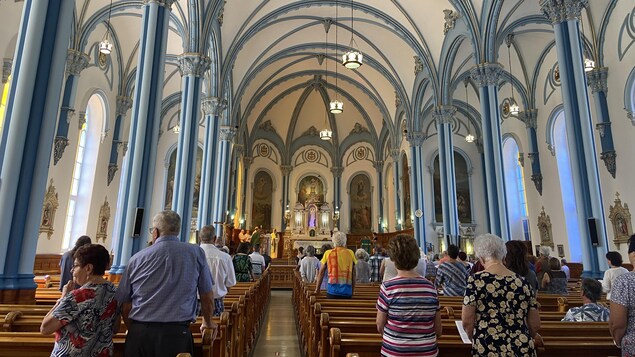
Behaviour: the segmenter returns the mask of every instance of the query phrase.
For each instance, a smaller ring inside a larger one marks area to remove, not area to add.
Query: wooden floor
[[[254,351],[253,356],[264,357],[272,356],[289,357],[300,357],[300,352],[298,338],[296,331],[296,323],[294,320],[293,308],[290,290],[272,290],[270,304]]]

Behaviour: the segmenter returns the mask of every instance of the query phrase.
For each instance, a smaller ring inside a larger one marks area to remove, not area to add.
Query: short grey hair
[[[362,260],[367,261],[369,257],[369,254],[364,249],[360,248],[356,250],[355,255],[358,260]]]
[[[342,247],[346,246],[347,240],[346,234],[340,231],[338,231],[333,233],[332,241],[335,247]]]
[[[550,257],[551,252],[551,248],[548,246],[544,245],[539,248],[539,253],[541,256]]]
[[[316,251],[315,247],[311,245],[308,245],[305,250],[306,255],[310,257],[314,256]]]
[[[161,236],[172,235],[178,236],[180,232],[181,224],[181,218],[177,212],[170,210],[164,210],[155,215],[153,219],[153,224],[159,231]]]
[[[199,232],[199,237],[202,242],[207,243],[213,243],[215,240],[215,229],[214,227],[210,225],[205,225],[207,226],[202,227],[200,231]]]
[[[502,260],[506,256],[507,250],[505,244],[501,238],[493,234],[488,233],[478,236],[474,241],[474,252],[476,257],[484,260],[491,259]]]

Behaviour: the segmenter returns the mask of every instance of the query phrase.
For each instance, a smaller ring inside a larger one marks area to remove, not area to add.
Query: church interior
[[[489,232],[508,240],[523,240],[535,256],[542,245],[574,265],[578,276],[600,278],[609,267],[604,255],[613,250],[628,258],[628,238],[634,233],[629,206],[635,202],[635,190],[629,190],[635,171],[626,161],[635,150],[635,6],[629,1],[607,0],[391,0],[0,0],[2,80],[0,87],[0,217],[6,232],[0,238],[0,306],[45,301],[52,281],[41,281],[43,273],[54,275],[61,255],[73,247],[78,236],[87,235],[108,249],[113,259],[109,275],[116,283],[131,257],[148,245],[153,215],[165,209],[175,210],[182,218],[180,241],[196,243],[199,228],[212,224],[230,249],[241,242],[239,235],[259,227],[263,242],[274,263],[258,283],[235,292],[238,310],[238,295],[253,290],[248,299],[281,300],[270,288],[293,288],[292,324],[281,323],[300,339],[301,355],[322,356],[329,352],[310,331],[320,329],[320,318],[313,319],[313,304],[299,295],[304,288],[294,275],[296,249],[328,240],[335,230],[347,233],[349,249],[368,248],[373,237],[384,243],[400,231],[413,235],[422,251],[431,257],[453,244],[472,257],[474,238]],[[247,327],[245,334],[228,327],[224,339],[241,341],[232,348],[220,347],[222,356],[265,355],[276,352],[293,357],[294,351],[256,349],[255,340],[275,342],[265,330],[266,309],[228,316]],[[607,356],[603,339],[587,352]],[[346,348],[342,331],[341,351],[356,352],[354,342]],[[452,351],[454,340],[446,339],[440,346]],[[460,301],[453,311],[460,319]]]

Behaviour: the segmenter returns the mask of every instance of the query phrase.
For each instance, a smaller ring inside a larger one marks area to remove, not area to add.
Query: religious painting
[[[368,233],[372,231],[372,197],[369,177],[364,174],[358,174],[351,180],[349,189],[350,207],[350,221],[351,233],[357,234],[362,233]]]
[[[262,227],[265,231],[269,231],[271,227],[272,193],[273,193],[273,181],[270,175],[264,171],[260,171],[256,173],[253,184],[252,205],[252,226],[257,227]]]
[[[403,229],[409,229],[413,228],[411,205],[410,179],[409,169],[407,157],[404,154],[402,157],[402,164],[403,170],[402,174],[403,200],[403,212],[404,222]]]
[[[471,200],[468,169],[466,160],[461,154],[455,151],[454,154],[455,178],[456,201],[458,218],[460,223],[472,223]],[[440,169],[439,156],[437,155],[434,161],[434,172],[433,176],[434,186],[434,198],[435,218],[436,222],[443,222],[442,205],[442,197],[440,179]]]
[[[298,202],[299,202],[306,206],[307,203],[324,203],[324,186],[322,181],[318,177],[314,176],[306,176],[301,180],[299,184],[298,197]]]
[[[619,192],[616,192],[616,197],[614,201],[614,205],[610,205],[609,216],[613,230],[614,238],[614,242],[618,248],[621,243],[627,243],[632,231],[630,210],[627,203],[622,204]]]
[[[47,239],[51,240],[50,239],[54,231],[54,220],[57,208],[59,207],[58,195],[55,187],[53,184],[53,179],[51,179],[44,199],[42,215],[39,233],[47,233]]]
[[[168,164],[168,172],[165,191],[165,196],[164,209],[168,210],[172,209],[175,175],[177,153],[177,149],[175,149],[170,156]],[[201,148],[197,147],[196,167],[196,171],[193,194],[193,199],[192,218],[197,216],[200,192],[201,175],[202,167],[203,152]]]

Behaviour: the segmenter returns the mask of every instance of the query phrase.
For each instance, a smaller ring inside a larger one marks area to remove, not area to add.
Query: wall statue
[[[616,198],[613,205],[610,206],[609,217],[613,228],[614,238],[614,242],[618,248],[621,243],[627,243],[630,236],[633,231],[631,223],[631,216],[628,204],[622,204],[619,192],[616,192]]]
[[[53,184],[53,179],[50,179],[49,185],[44,199],[42,215],[39,233],[46,233],[49,240],[54,231],[54,220],[57,208],[59,207],[58,195],[57,194],[56,189]]]
[[[543,206],[540,214],[538,218],[538,224],[537,224],[540,234],[540,241],[541,246],[548,246],[554,248],[553,236],[552,231],[552,226],[549,214],[547,216]]]
[[[97,231],[96,236],[96,241],[99,242],[100,238],[105,243],[107,236],[107,232],[109,220],[111,216],[110,211],[110,207],[106,196],[104,202],[100,209],[99,218],[99,222]]]

